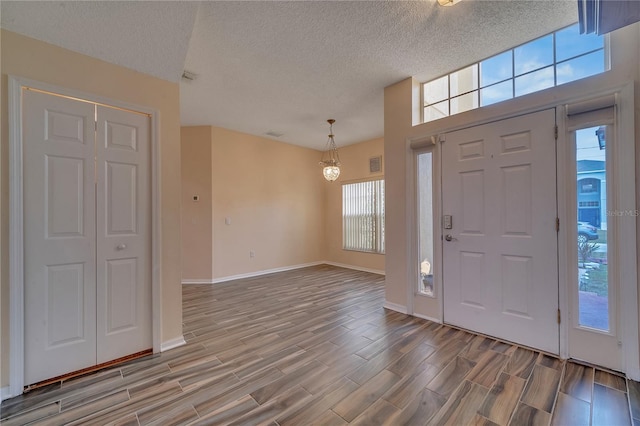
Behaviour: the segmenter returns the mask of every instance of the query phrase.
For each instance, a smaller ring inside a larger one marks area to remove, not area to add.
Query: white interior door
[[[551,109],[446,134],[442,149],[443,179],[443,215],[452,215],[452,228],[443,230],[443,268],[444,318],[445,322],[496,337],[559,354],[558,301],[556,207],[556,193],[555,110]]]
[[[150,120],[148,116],[112,108],[97,106],[98,125],[96,151],[98,161],[97,182],[97,287],[98,291],[97,316],[97,364],[102,363],[144,350],[152,347],[151,318],[150,243],[149,136]]]
[[[95,271],[94,126],[94,105],[26,90],[23,97],[24,211],[24,262],[25,338],[24,342],[25,366],[25,383],[29,384],[94,365],[96,360]]]
[[[150,118],[146,115],[34,91],[26,90],[23,97],[24,202],[25,384],[31,384],[123,357],[152,347],[150,257]]]

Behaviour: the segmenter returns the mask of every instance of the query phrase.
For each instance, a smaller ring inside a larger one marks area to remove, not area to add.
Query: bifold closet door
[[[23,100],[23,145],[25,340],[25,384],[31,384],[114,360],[152,348],[150,260],[150,118],[146,115],[25,89]]]
[[[96,135],[97,181],[96,191],[97,203],[97,364],[102,363],[148,349],[152,347],[151,315],[150,246],[150,201],[149,156],[150,118],[146,115],[97,105],[97,131]]]
[[[25,315],[24,330],[25,384],[31,384],[96,364],[96,270],[94,173],[95,105],[32,91],[26,89],[23,93],[23,135],[24,285]]]

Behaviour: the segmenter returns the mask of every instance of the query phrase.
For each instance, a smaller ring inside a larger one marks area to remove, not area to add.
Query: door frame
[[[10,302],[10,353],[9,398],[23,393],[24,384],[24,296],[23,179],[22,88],[31,88],[54,94],[118,108],[140,112],[148,115],[151,120],[150,136],[151,208],[151,267],[152,341],[154,354],[161,351],[161,301],[162,263],[161,254],[162,250],[161,231],[161,182],[160,175],[161,155],[159,142],[160,138],[160,118],[158,110],[75,90],[16,76],[9,75],[8,107],[9,137],[9,242],[10,256],[9,260]]]
[[[632,170],[637,174],[639,170],[636,160],[638,153],[631,155],[627,151],[636,149],[633,144],[626,149],[622,141],[635,141],[635,131],[634,82],[627,82],[604,90],[584,92],[563,102],[558,109],[558,145],[557,170],[558,210],[560,221],[559,244],[559,258],[560,262],[559,279],[566,284],[560,287],[561,312],[569,313],[571,298],[570,292],[574,285],[571,281],[577,278],[572,261],[574,257],[570,251],[575,249],[569,243],[575,231],[569,231],[569,227],[562,224],[569,224],[573,216],[570,207],[572,203],[567,200],[576,198],[575,187],[575,176],[571,174],[567,167],[568,162],[575,161],[569,145],[570,130],[567,124],[567,104],[586,102],[611,95],[616,97],[616,111],[614,119],[618,143],[615,155],[615,170],[618,186],[617,193],[626,196],[617,196],[618,208],[622,210],[637,211],[636,179],[625,179],[620,175],[621,171]],[[618,270],[618,297],[620,301],[618,312],[620,329],[618,333],[623,342],[621,365],[626,376],[634,380],[640,380],[639,314],[638,299],[637,230],[638,218],[634,221],[619,221],[617,233],[618,242],[615,246]],[[561,326],[560,354],[562,358],[569,358],[569,329],[574,321],[563,315]],[[621,321],[624,317],[632,320]]]
[[[567,255],[568,245],[566,224],[570,217],[566,203],[567,189],[565,184],[567,177],[565,167],[567,159],[567,134],[565,105],[613,94],[617,96],[619,108],[616,118],[617,131],[620,140],[635,140],[634,81],[606,85],[605,89],[594,91],[589,89],[592,80],[599,77],[593,77],[584,82],[571,83],[571,87],[564,90],[557,88],[549,89],[548,93],[562,93],[558,96],[536,93],[508,102],[516,107],[511,109],[498,105],[486,107],[495,111],[490,115],[478,115],[483,118],[462,121],[459,116],[453,116],[434,122],[415,136],[405,139],[407,195],[406,202],[407,235],[414,236],[417,230],[415,219],[416,214],[415,171],[412,164],[415,153],[412,147],[424,144],[435,134],[443,138],[447,133],[556,107],[556,122],[558,126],[557,153],[557,210],[560,221],[560,230],[558,234],[558,305],[562,314],[559,332],[560,344],[560,358],[568,359],[568,332],[570,324],[566,315],[569,311],[569,286],[567,272],[568,264]],[[640,380],[640,349],[638,291],[638,268],[636,254],[636,244],[640,227],[640,218],[634,226],[639,228],[634,232],[619,232],[626,239],[620,243],[625,247],[623,266],[631,265],[620,278],[621,284],[619,289],[621,301],[620,312],[621,317],[635,319],[621,324],[624,342],[622,363],[626,376],[636,381]],[[442,277],[437,295],[438,307],[429,319],[443,324],[444,308],[443,292],[446,278]],[[415,241],[407,241],[407,276],[412,276],[418,256],[415,249]],[[640,172],[637,152],[635,157],[623,157],[626,167],[631,167],[636,173]],[[413,304],[413,286],[409,285],[407,291],[407,311],[412,316]],[[442,251],[441,241],[433,246],[436,251]],[[437,221],[441,222],[442,212],[438,211]],[[637,209],[637,199],[634,205],[630,209]],[[635,181],[626,183],[635,186]],[[631,284],[624,286],[623,280]]]

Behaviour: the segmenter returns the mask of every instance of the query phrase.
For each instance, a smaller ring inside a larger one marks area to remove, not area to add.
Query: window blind
[[[375,180],[357,183],[347,184],[342,185],[343,205],[343,249],[350,250],[379,253],[384,253],[384,180]]]

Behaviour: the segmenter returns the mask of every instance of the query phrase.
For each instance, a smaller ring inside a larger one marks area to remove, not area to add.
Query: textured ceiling
[[[213,125],[261,136],[271,132],[283,135],[275,140],[319,149],[324,147],[328,131],[327,118],[336,118],[334,129],[338,146],[383,136],[383,88],[412,75],[423,82],[577,21],[575,0],[497,1],[465,0],[452,7],[439,7],[435,0],[414,2],[397,1],[203,2],[96,2],[1,2],[2,27],[111,62],[176,82],[183,68],[198,74],[194,82],[181,81],[181,120],[184,125]]]

